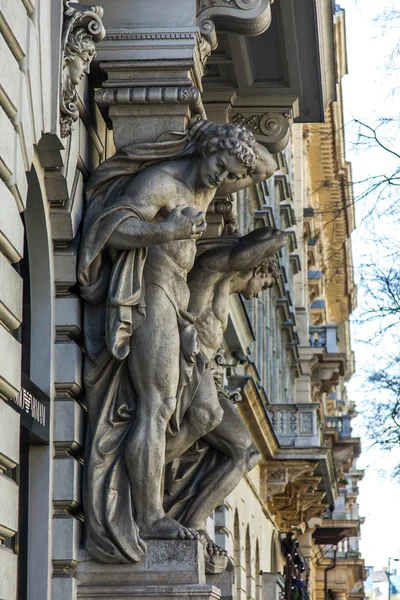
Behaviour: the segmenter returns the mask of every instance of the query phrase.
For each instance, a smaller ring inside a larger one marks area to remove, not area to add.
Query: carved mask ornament
[[[64,0],[64,15],[62,65],[62,73],[60,103],[61,116],[60,121],[62,137],[67,137],[71,132],[73,122],[79,118],[79,112],[77,104],[77,94],[76,87],[90,70],[90,64],[96,54],[95,43],[101,41],[105,35],[105,30],[102,22],[103,10],[100,6],[89,6],[77,3],[73,3],[69,0]]]

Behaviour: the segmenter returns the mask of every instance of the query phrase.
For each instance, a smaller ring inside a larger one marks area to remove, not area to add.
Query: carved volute
[[[73,122],[79,118],[76,87],[84,76],[89,73],[90,64],[96,54],[95,43],[101,41],[105,36],[105,30],[102,22],[103,10],[100,6],[89,6],[78,3],[73,3],[69,0],[64,0],[64,23],[62,37],[62,68],[60,102],[60,115],[61,137],[67,137],[71,132]]]
[[[234,32],[246,35],[257,35],[262,33],[267,30],[271,22],[271,15],[270,0],[198,0],[197,23],[202,34],[209,39],[215,38],[215,29],[223,31]]]

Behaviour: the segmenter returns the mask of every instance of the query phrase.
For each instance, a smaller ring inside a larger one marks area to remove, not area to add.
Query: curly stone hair
[[[279,276],[279,272],[280,270],[278,260],[276,257],[268,257],[264,258],[256,268],[256,269],[272,276],[276,284],[278,280]]]
[[[95,47],[95,43],[92,36],[88,32],[88,30],[82,27],[77,27],[69,34],[65,48],[64,55],[65,62],[71,62],[76,59],[77,54],[81,54],[87,52],[91,58],[94,58],[96,54]]]
[[[198,142],[198,152],[204,156],[208,156],[222,150],[226,150],[232,155],[236,157],[241,163],[247,167],[249,173],[254,172],[259,154],[256,141],[253,134],[241,125],[229,124],[221,124],[208,121],[199,120],[193,124],[190,130],[190,137]]]

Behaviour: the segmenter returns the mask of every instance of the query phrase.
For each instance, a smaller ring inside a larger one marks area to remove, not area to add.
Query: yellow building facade
[[[289,148],[279,156],[280,169],[262,190],[252,189],[233,201],[237,208],[247,202],[263,224],[275,225],[279,210],[279,226],[292,232],[293,238],[288,253],[280,257],[284,278],[260,309],[260,301],[248,308],[255,339],[250,360],[246,364],[227,367],[227,380],[232,389],[239,386],[241,398],[237,405],[262,453],[262,461],[240,484],[214,516],[216,540],[228,550],[234,565],[234,596],[239,600],[309,598],[313,600],[345,600],[363,598],[364,563],[359,553],[360,519],[357,506],[358,482],[364,474],[356,470],[355,461],[360,452],[360,439],[352,436],[351,421],[355,414],[354,404],[348,399],[345,384],[354,372],[354,357],[351,349],[349,318],[357,303],[352,264],[351,235],[355,225],[350,163],[346,162],[341,81],[347,73],[345,12],[336,10],[334,29],[336,77],[336,100],[328,105],[323,124],[295,124],[291,126]],[[263,327],[265,337],[276,335],[267,315],[276,307],[284,337],[281,366],[281,384],[269,387],[259,370],[258,356],[266,360],[276,355],[259,348]],[[304,570],[290,567],[294,557],[286,558],[288,536],[298,541],[297,552],[304,564]],[[239,230],[245,231],[247,222],[238,209]],[[292,576],[294,572],[303,581],[299,585]],[[242,337],[251,340],[250,332],[242,331]],[[236,331],[243,329],[238,317]],[[224,350],[229,355],[229,343]]]

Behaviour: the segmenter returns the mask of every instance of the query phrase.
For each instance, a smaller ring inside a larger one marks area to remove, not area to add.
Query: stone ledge
[[[97,600],[103,598],[118,600],[132,600],[136,598],[140,600],[147,598],[155,598],[161,600],[174,600],[179,597],[182,600],[220,600],[220,591],[213,586],[205,585],[147,585],[141,586],[130,587],[132,586],[101,587],[97,586],[92,588],[78,588],[78,600],[83,597],[87,600]]]
[[[21,344],[0,324],[0,394],[8,398],[15,398],[18,394],[20,390],[21,380]]]
[[[20,428],[20,415],[6,402],[0,399],[0,466],[4,467],[8,469],[13,469],[19,462],[19,450]]]
[[[205,559],[204,546],[201,542],[185,540],[150,540],[146,542],[147,550],[145,557],[141,562],[122,564],[104,564],[90,560],[87,554],[82,552],[79,557],[79,564],[76,576],[82,586],[120,586],[122,580],[127,587],[154,583],[166,585],[177,584],[205,584]]]
[[[205,549],[203,543],[198,541],[168,540],[152,540],[147,542],[147,552],[145,558],[140,563],[118,564],[102,564],[90,560],[84,552],[80,553],[76,576],[78,580],[78,599],[94,600],[98,598],[106,598],[118,600],[138,598],[157,598],[168,600],[178,598],[196,600],[220,600],[220,589],[206,582],[205,569]]]

